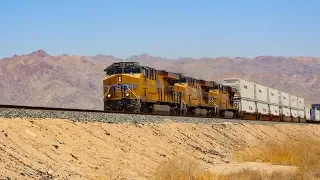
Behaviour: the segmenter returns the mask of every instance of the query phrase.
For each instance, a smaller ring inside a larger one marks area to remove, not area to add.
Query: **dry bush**
[[[267,162],[275,164],[282,165],[295,166],[299,168],[299,172],[295,175],[303,179],[307,178],[307,179],[320,177],[320,141],[316,141],[304,139],[298,140],[288,140],[284,142],[273,142],[271,141],[253,150],[247,149],[236,154],[235,158],[242,161],[256,161]]]
[[[216,177],[215,180],[303,180],[304,178],[299,175],[300,174],[294,173],[290,173],[276,172],[268,173],[256,170],[245,169],[239,172],[233,173],[226,175],[221,175]]]
[[[226,175],[222,174],[215,174],[204,170],[204,169],[200,164],[195,161],[189,159],[178,157],[180,158],[174,158],[160,164],[160,165],[154,174],[152,174],[152,179],[159,180],[266,180],[264,179],[273,180],[294,180],[311,179],[309,178],[303,178],[300,174],[294,173],[289,174],[277,172],[267,173],[261,172],[263,171],[245,169],[242,171],[229,174]]]
[[[176,157],[160,164],[156,171],[155,171],[153,175],[153,179],[158,180],[209,180],[214,179],[214,174],[204,170],[204,169],[197,161],[190,159],[182,157]]]

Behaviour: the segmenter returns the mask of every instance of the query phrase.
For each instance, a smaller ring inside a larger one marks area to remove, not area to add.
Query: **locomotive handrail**
[[[140,106],[141,108],[140,100],[140,96],[128,87],[128,90],[134,95],[137,102],[137,104],[138,108],[137,109],[139,113],[140,111]]]
[[[109,94],[110,90],[109,86],[108,89],[106,93],[104,94],[104,98]]]
[[[136,98],[140,100],[140,98],[138,94],[137,94],[129,88],[128,89],[135,97]]]

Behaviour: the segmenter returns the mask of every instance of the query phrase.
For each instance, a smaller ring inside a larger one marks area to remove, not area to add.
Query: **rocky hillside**
[[[102,98],[102,82],[104,75],[103,69],[113,62],[124,60],[112,56],[98,55],[92,57],[82,56],[71,56],[67,55],[51,56],[47,54],[42,50],[39,50],[30,54],[15,56],[0,60],[0,100],[1,104],[11,104],[62,107],[79,108],[102,109],[103,105]],[[307,103],[320,103],[320,59],[315,57],[285,57],[263,56],[257,57],[252,59],[239,57],[232,58],[222,57],[214,59],[210,58],[194,59],[190,58],[172,59],[151,56],[147,54],[143,54],[124,59],[126,61],[137,61],[145,65],[149,65],[158,69],[164,69],[169,71],[180,72],[193,77],[202,79],[219,81],[225,77],[239,77],[258,82],[265,85],[300,96],[304,97]]]

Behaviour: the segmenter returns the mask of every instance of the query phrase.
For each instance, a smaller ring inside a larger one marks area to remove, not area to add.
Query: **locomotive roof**
[[[211,87],[212,87],[217,83],[214,81],[207,81],[199,79],[198,79],[195,81],[201,85]]]
[[[215,82],[213,81],[207,81],[199,79],[196,79],[192,77],[185,75],[181,73],[170,72],[165,70],[156,70],[157,74],[161,74],[161,75],[176,79],[180,79],[182,77],[191,80],[193,80],[202,85],[209,86],[214,86]],[[103,70],[106,71],[107,69],[114,68],[124,68],[128,66],[128,64],[133,67],[141,67],[147,69],[156,69],[148,66],[144,66],[139,63],[140,62],[132,61],[121,61],[119,62],[115,62],[110,65],[105,69]]]
[[[111,67],[117,67],[121,68],[129,66],[127,65],[130,64],[130,66],[141,67],[148,69],[155,69],[155,68],[148,66],[142,65],[138,62],[134,61],[121,61],[119,62],[115,62],[110,65],[105,69],[107,69]]]
[[[120,62],[115,62],[110,65],[105,69],[103,70],[106,71],[106,69],[113,68],[124,68],[128,66],[129,63],[130,66],[137,67],[141,66],[138,62],[122,61]]]

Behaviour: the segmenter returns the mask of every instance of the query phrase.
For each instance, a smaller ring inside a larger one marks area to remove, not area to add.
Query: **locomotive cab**
[[[136,94],[133,90],[137,88],[140,76],[141,76],[142,68],[138,63],[134,62],[120,62],[118,63],[114,63],[105,69],[106,75],[105,79],[103,80],[104,90],[104,104],[105,110],[117,110],[134,109],[134,102]]]
[[[105,69],[106,75],[105,79],[103,80],[104,90],[104,107],[105,111],[128,111],[132,112],[141,110],[141,105],[147,104],[142,102],[152,101],[158,98],[156,89],[157,71],[153,68],[146,66],[142,66],[137,62],[117,62],[109,66]],[[145,108],[150,108],[148,107],[142,107]]]

